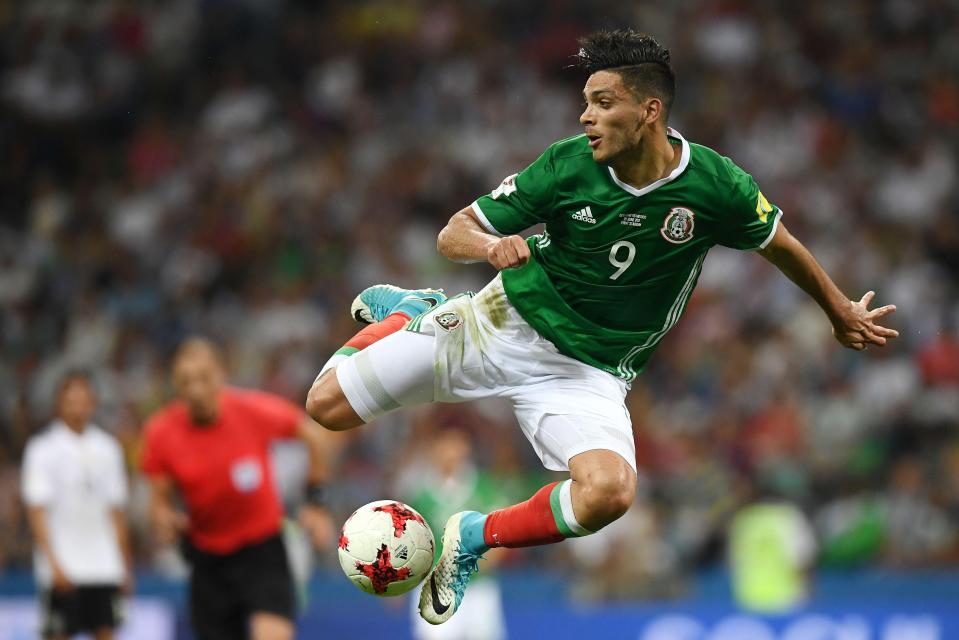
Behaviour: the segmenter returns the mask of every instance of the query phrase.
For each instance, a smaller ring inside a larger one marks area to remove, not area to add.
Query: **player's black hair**
[[[81,382],[86,384],[91,391],[95,392],[95,387],[93,375],[90,370],[83,368],[72,368],[65,371],[60,377],[56,389],[56,397],[60,398],[67,387],[75,382]]]
[[[639,98],[656,97],[663,103],[664,121],[668,117],[675,94],[675,76],[670,64],[670,52],[649,35],[642,34],[629,28],[610,31],[599,31],[579,39],[580,49],[575,57],[577,64],[591,75],[599,71],[608,70],[620,74],[626,86]]]
[[[169,366],[174,367],[179,360],[184,355],[198,351],[207,351],[221,366],[224,362],[223,351],[219,344],[214,340],[205,336],[196,334],[192,334],[187,336],[177,344],[174,350],[169,354],[168,359]]]

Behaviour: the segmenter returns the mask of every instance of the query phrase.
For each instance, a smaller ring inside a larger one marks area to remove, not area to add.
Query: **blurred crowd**
[[[653,34],[671,50],[678,88],[670,123],[690,140],[714,147],[752,173],[789,226],[852,298],[874,289],[879,304],[895,303],[896,343],[863,353],[841,350],[817,306],[759,257],[718,248],[711,252],[687,314],[667,338],[629,395],[642,479],[636,508],[597,548],[560,545],[507,559],[517,565],[545,556],[583,567],[605,567],[583,597],[682,594],[688,573],[722,560],[725,529],[738,508],[757,500],[786,498],[800,507],[815,533],[820,565],[930,567],[959,561],[959,43],[959,5],[949,0],[680,1],[668,3],[556,0],[285,2],[266,0],[39,0],[0,7],[0,388],[0,570],[29,563],[29,541],[17,497],[18,463],[26,438],[46,425],[58,376],[77,365],[95,372],[102,408],[97,420],[123,441],[133,472],[143,418],[169,396],[167,358],[176,341],[191,333],[207,334],[224,345],[233,384],[260,387],[300,402],[322,363],[355,330],[347,310],[356,291],[375,282],[478,290],[494,273],[488,266],[448,264],[435,252],[435,236],[448,217],[535,158],[551,141],[577,133],[583,75],[570,67],[576,37],[596,28],[630,26]],[[542,472],[504,403],[427,407],[386,417],[355,436],[342,459],[332,497],[339,514],[392,492],[413,465],[428,464],[426,444],[436,431],[457,427],[470,435],[473,463],[520,500]],[[133,506],[143,567],[155,561],[141,506]]]

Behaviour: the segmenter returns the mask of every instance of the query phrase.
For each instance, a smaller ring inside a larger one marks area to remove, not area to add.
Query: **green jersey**
[[[781,212],[764,198],[752,177],[729,159],[704,146],[688,143],[680,134],[670,129],[667,138],[681,149],[681,162],[671,174],[639,190],[621,181],[612,168],[594,162],[585,134],[559,141],[523,171],[507,178],[491,194],[478,198],[471,208],[488,231],[500,236],[514,234],[538,223],[545,223],[545,232],[528,239],[532,255],[527,265],[501,272],[506,295],[525,320],[564,354],[630,381],[640,372],[657,345],[682,314],[696,284],[707,251],[716,244],[743,250],[764,248],[774,234]]]

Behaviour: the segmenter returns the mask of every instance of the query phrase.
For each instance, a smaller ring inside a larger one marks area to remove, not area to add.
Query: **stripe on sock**
[[[550,494],[550,502],[552,514],[556,525],[561,535],[565,537],[573,537],[574,534],[567,524],[563,516],[562,507],[560,503],[560,498],[561,486],[565,483],[557,483],[553,488]]]
[[[571,495],[571,480],[567,480],[556,485],[551,493],[550,500],[553,516],[557,526],[562,534],[567,537],[580,537],[593,533],[578,523],[574,514]]]
[[[361,380],[366,390],[379,409],[383,412],[391,411],[400,407],[400,403],[390,395],[375,371],[369,357],[368,352],[360,352],[354,359]]]

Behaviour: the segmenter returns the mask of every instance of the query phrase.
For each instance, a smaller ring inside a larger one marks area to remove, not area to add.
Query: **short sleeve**
[[[304,412],[299,406],[282,397],[269,393],[257,391],[244,391],[244,404],[253,417],[258,428],[265,435],[267,440],[280,439],[290,439],[296,437],[299,425],[304,419]]]
[[[535,161],[518,174],[513,174],[504,179],[500,185],[489,194],[478,198],[472,205],[472,210],[484,227],[491,233],[501,236],[517,233],[539,223],[548,221],[552,211],[556,188],[551,149],[547,150]]]
[[[52,501],[54,492],[50,474],[42,449],[39,445],[39,441],[33,439],[27,447],[24,456],[21,472],[21,490],[24,503],[31,507],[43,506],[47,505]]]
[[[140,468],[146,476],[172,476],[166,456],[161,435],[162,423],[160,417],[153,417],[147,424],[144,430],[145,434],[142,448],[140,454]]]
[[[716,240],[721,245],[740,250],[755,250],[765,248],[774,236],[782,211],[776,206],[770,203],[762,193],[752,176],[744,171],[727,158],[723,158],[730,172],[732,189],[719,221]]]

